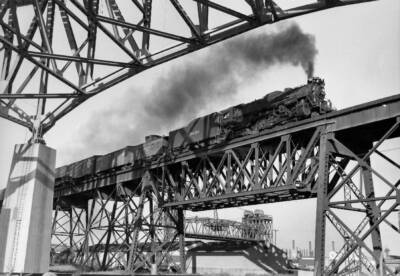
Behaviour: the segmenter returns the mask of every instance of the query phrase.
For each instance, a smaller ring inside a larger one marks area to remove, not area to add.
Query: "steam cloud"
[[[303,32],[297,24],[291,24],[274,33],[264,33],[239,37],[214,46],[200,59],[192,58],[179,67],[171,69],[165,76],[156,80],[151,90],[142,96],[135,95],[135,88],[127,97],[126,101],[95,116],[84,129],[82,145],[90,145],[90,149],[84,148],[88,155],[140,143],[144,140],[144,136],[150,134],[165,134],[174,127],[182,126],[198,115],[206,104],[211,104],[229,99],[237,93],[236,89],[241,80],[252,77],[259,72],[277,64],[285,64],[299,66],[303,68],[309,78],[313,75],[314,60],[317,53],[314,36]],[[78,151],[82,155],[82,148]]]

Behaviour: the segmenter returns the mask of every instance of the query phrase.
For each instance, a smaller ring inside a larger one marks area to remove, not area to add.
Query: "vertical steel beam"
[[[234,183],[233,178],[233,173],[232,160],[232,156],[230,152],[228,152],[227,155],[227,160],[226,177],[226,182],[225,187],[226,185],[226,192],[228,193],[232,192],[232,189],[236,188],[234,187],[233,186]]]
[[[97,0],[92,0],[88,1],[84,1],[86,9],[88,10],[88,14],[92,15],[93,16],[88,16],[89,26],[88,37],[87,58],[94,58],[95,54],[96,44],[97,29],[94,16],[97,15],[99,6],[99,1]],[[87,78],[89,75],[92,79],[93,77],[94,67],[94,63],[87,63],[86,66],[86,78],[85,82],[88,82]]]
[[[144,0],[143,3],[143,10],[144,8],[143,15],[143,26],[147,28],[150,28],[151,26],[151,18],[152,4],[152,0]],[[151,35],[147,32],[143,32],[142,39],[142,51],[146,53],[147,54],[149,50],[150,36]]]
[[[268,151],[268,162],[266,165],[266,182],[268,182],[267,186],[266,184],[265,187],[270,186],[273,181],[273,165],[275,158],[275,153],[274,153],[272,148],[269,148]],[[277,152],[276,154],[278,154]]]
[[[4,49],[2,67],[0,73],[0,81],[5,81],[7,78],[9,72],[11,60],[12,53],[12,49],[8,47],[4,44],[3,46],[5,47]],[[15,3],[10,3],[13,4],[8,15],[8,24],[10,27],[14,27],[14,18],[15,20],[18,18],[14,17],[14,12],[10,11],[15,9]],[[11,31],[4,29],[4,38],[10,42],[11,43],[13,43],[13,34]],[[5,3],[1,5],[5,5]]]
[[[197,272],[197,257],[195,252],[194,251],[191,255],[192,265],[192,274],[196,274]]]
[[[186,199],[185,198],[185,190],[186,186],[187,176],[184,163],[183,163],[179,166],[181,166],[180,181],[179,179],[178,186],[178,190],[179,198],[182,200]]]
[[[70,21],[69,16],[65,9],[63,8],[59,5],[58,7],[67,38],[72,54],[77,55],[75,56],[80,57],[79,48],[78,48],[74,32]],[[85,76],[85,72],[83,68],[83,66],[81,62],[75,62],[76,69],[79,77],[79,79],[78,84],[80,88],[83,85]],[[65,0],[62,0],[63,4]]]
[[[7,77],[7,82],[10,86],[11,85],[16,77],[17,73],[18,73],[24,59],[24,56],[20,55],[19,56],[16,61],[15,60]],[[31,22],[28,29],[27,33],[25,36],[27,39],[32,40],[34,36],[38,26],[38,21],[37,17],[34,17]],[[43,0],[40,4],[40,12],[43,13],[45,9],[47,4],[47,0]],[[26,40],[20,48],[24,51],[25,51],[29,48],[30,44],[27,40]],[[7,89],[11,89],[11,87],[7,85]],[[7,2],[6,0],[5,3]],[[2,7],[1,5],[0,8]]]
[[[42,46],[43,44],[46,48],[48,54],[53,54],[52,45],[52,36],[53,27],[54,19],[53,21],[54,15],[54,5],[53,0],[48,0],[47,11],[47,20],[46,24],[42,16],[39,0],[34,0],[33,3],[34,3],[33,7],[34,7],[35,14],[39,24],[39,28],[42,40]],[[55,59],[51,59],[50,62],[52,65],[54,72],[57,72],[57,68],[56,64]]]
[[[107,269],[106,264],[107,266],[107,259],[109,251],[111,236],[112,236],[112,232],[116,230],[114,229],[115,221],[115,216],[118,203],[117,196],[114,200],[113,207],[112,206],[111,216],[108,218],[107,219],[108,226],[107,231],[107,235],[106,239],[104,252],[103,256],[102,265],[101,263],[102,270],[106,270]]]
[[[151,244],[151,260],[150,258],[151,266],[151,274],[157,274],[158,269],[157,268],[157,249],[155,232],[154,211],[154,207],[152,195],[151,193],[148,194],[149,208],[149,213],[150,211],[149,217],[150,223],[149,228],[149,232]]]
[[[203,3],[197,2],[198,13],[199,21],[199,27],[200,33],[203,33],[208,30],[209,16],[209,6]]]
[[[183,210],[184,209],[180,208],[177,211],[178,221],[177,225],[177,229],[179,240],[179,247],[180,267],[181,273],[185,273],[186,269],[185,250],[184,227],[185,229],[184,222],[184,215]],[[186,172],[183,166],[182,165],[181,173],[180,178],[181,176],[181,179],[178,183],[178,193],[180,194],[179,198],[184,199],[184,191],[186,179],[187,177]]]
[[[113,8],[115,8],[115,5],[118,8],[116,5],[115,0],[113,3],[109,3],[112,1],[110,0],[106,0],[105,2],[107,7],[108,13],[111,18],[115,19],[115,16]],[[118,29],[116,25],[112,24],[112,28],[114,33],[114,35],[118,40],[122,40],[121,35],[120,37]],[[112,5],[114,6],[112,8],[111,4]]]
[[[69,227],[68,232],[69,230],[68,236],[69,242],[69,246],[72,250],[74,243],[73,245],[74,234],[74,230],[73,232],[74,227],[73,222],[73,212],[72,208],[74,208],[71,206],[68,211]]]
[[[129,220],[130,208],[130,200],[128,200],[124,207],[125,210],[123,211],[125,212],[124,217],[124,228],[125,242],[128,246],[131,243],[130,238],[132,231],[130,228]],[[129,251],[126,251],[126,262],[125,267],[128,263],[129,257]]]
[[[179,208],[177,212],[178,216],[178,226],[179,244],[180,261],[181,273],[186,273],[186,263],[185,248],[184,225],[184,213],[182,208]]]
[[[45,33],[46,40],[42,39],[42,48],[48,47],[49,54],[50,52],[51,54],[53,35],[54,19],[55,5],[53,0],[48,0],[46,21],[44,33]],[[48,72],[42,69],[41,74],[39,94],[47,94],[48,86]],[[37,107],[37,116],[45,114],[46,99],[39,99]],[[43,58],[42,61],[43,64],[48,67],[49,66],[49,62],[53,62],[54,71],[56,68],[55,61]],[[40,13],[39,3],[37,9]],[[39,25],[40,29],[43,26]],[[41,20],[38,21],[41,22]]]
[[[323,275],[324,268],[325,262],[325,234],[326,220],[325,216],[328,205],[328,199],[327,195],[329,176],[329,162],[328,139],[328,135],[325,130],[321,134],[320,138],[319,153],[319,166],[317,188],[317,207],[316,214],[315,237],[315,254],[314,275],[319,276]]]
[[[256,143],[251,146],[254,147],[254,152],[253,173],[252,173],[254,184],[255,182],[256,189],[261,189],[260,174],[260,147],[259,143]]]
[[[289,135],[285,136],[286,146],[286,185],[291,185],[292,183],[291,170],[292,172],[292,160],[294,157],[294,155],[292,159],[291,137],[292,136]]]
[[[136,258],[135,257],[138,251],[138,244],[139,232],[142,227],[142,220],[144,203],[146,195],[146,191],[142,191],[138,205],[137,213],[132,226],[133,226],[133,230],[132,239],[130,246],[128,260],[127,270],[129,271],[133,271],[135,267],[134,266]]]
[[[254,15],[260,23],[263,20],[266,14],[266,8],[265,4],[263,0],[246,0],[246,1],[250,6],[252,10]]]
[[[380,217],[380,209],[377,205],[375,200],[373,200],[375,198],[375,194],[371,170],[364,166],[361,167],[362,173],[362,178],[363,176],[366,198],[373,201],[367,201],[367,206],[366,213],[369,220],[370,226],[374,225]],[[373,246],[373,251],[375,256],[375,260],[379,260],[381,256],[382,252],[382,243],[379,225],[377,225],[371,233],[372,244]],[[371,166],[371,162],[369,157],[366,162],[370,168]],[[379,262],[377,262],[377,268],[379,268]]]
[[[90,230],[92,223],[95,207],[95,198],[94,200],[93,198],[88,201],[87,205],[87,212],[85,224],[85,231],[83,245],[82,244],[83,251],[83,255],[81,260],[81,264],[85,262],[85,260],[89,258],[89,250]],[[90,208],[89,206],[90,203]]]

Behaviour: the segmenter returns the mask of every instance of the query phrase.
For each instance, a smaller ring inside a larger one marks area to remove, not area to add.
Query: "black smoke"
[[[233,40],[225,45],[225,47],[232,57],[239,56],[239,61],[247,63],[249,69],[262,67],[267,68],[272,65],[280,63],[281,64],[301,65],[308,77],[312,77],[314,61],[317,51],[315,45],[315,40],[313,36],[303,32],[297,24],[291,24],[290,26],[276,33],[271,34],[255,35],[251,36],[247,39],[240,39]]]
[[[292,24],[278,33],[266,33],[246,36],[242,38],[237,38],[215,47],[201,60],[191,60],[181,67],[172,69],[166,77],[156,82],[151,93],[151,97],[144,104],[155,121],[162,123],[170,123],[177,119],[184,118],[189,118],[196,114],[202,106],[211,100],[221,100],[225,97],[231,96],[237,92],[236,87],[241,79],[253,76],[258,72],[277,64],[289,64],[302,67],[308,77],[312,77],[314,60],[317,52],[314,37],[303,32],[297,24]]]
[[[297,24],[293,23],[280,28],[276,32],[249,34],[237,37],[211,47],[200,54],[193,54],[185,58],[186,62],[182,63],[174,63],[169,67],[169,71],[162,77],[155,80],[151,90],[139,96],[134,87],[126,93],[127,99],[123,102],[116,104],[114,108],[103,111],[95,116],[95,121],[90,121],[90,126],[85,127],[82,144],[91,144],[89,155],[107,149],[114,149],[129,144],[141,143],[146,135],[152,133],[167,134],[169,129],[187,123],[209,107],[222,102],[229,104],[233,96],[238,92],[237,88],[240,83],[277,64],[284,64],[302,67],[308,77],[313,75],[314,60],[317,53],[314,36],[303,32]]]

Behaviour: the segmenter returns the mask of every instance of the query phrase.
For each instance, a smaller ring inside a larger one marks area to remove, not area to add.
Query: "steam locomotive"
[[[330,101],[325,99],[324,80],[317,78],[311,78],[306,85],[294,88],[288,88],[283,91],[276,91],[269,94],[262,98],[246,104],[240,104],[219,112],[212,113],[203,117],[197,118],[190,122],[187,126],[170,132],[169,135],[169,145],[171,149],[183,149],[203,146],[209,144],[219,143],[228,139],[231,139],[257,132],[293,121],[301,120],[313,116],[330,112],[332,108]]]
[[[305,119],[332,111],[331,102],[325,98],[324,80],[315,77],[308,80],[307,84],[293,88],[288,88],[283,91],[276,91],[268,94],[262,98],[249,103],[237,105],[193,120],[183,127],[169,132],[168,136],[149,135],[145,139],[145,143],[134,146],[129,146],[114,152],[101,156],[94,156],[56,169],[56,178],[63,179],[79,179],[107,173],[125,166],[141,166],[147,162],[170,157],[183,151],[198,149],[211,145],[216,145],[229,140],[258,132],[291,122]]]

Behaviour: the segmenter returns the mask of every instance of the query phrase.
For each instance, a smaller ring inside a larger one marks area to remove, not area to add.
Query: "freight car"
[[[145,142],[143,145],[144,154],[147,160],[161,157],[162,156],[167,152],[168,144],[168,138],[166,137],[161,136],[157,135],[150,135],[145,137]]]
[[[100,174],[105,173],[111,170],[119,169],[125,166],[137,166],[142,165],[145,156],[142,145],[138,145],[136,146],[128,146],[108,154],[100,156],[96,159],[96,171],[95,169],[96,174]]]
[[[321,78],[311,78],[306,85],[293,88],[288,88],[283,91],[276,91],[269,94],[262,98],[246,104],[242,104],[228,108],[220,112],[210,114],[193,120],[186,126],[180,129],[174,130],[169,133],[169,145],[171,149],[183,149],[201,147],[212,144],[219,143],[223,141],[256,132],[292,121],[301,120],[313,116],[326,113],[332,111],[332,107],[330,101],[325,99],[324,82]]]
[[[169,146],[171,150],[178,148],[184,149],[194,145],[202,146],[201,142],[202,143],[206,142],[217,143],[225,139],[221,139],[222,135],[222,131],[220,121],[220,117],[221,117],[219,113],[213,113],[203,117],[197,118],[193,120],[186,126],[182,128],[174,130],[169,133]]]
[[[91,157],[75,162],[71,164],[60,167],[56,169],[56,179],[59,179],[67,181],[71,179],[81,179],[94,174],[95,172],[96,164],[96,160],[99,156],[91,156]]]
[[[162,157],[167,151],[168,143],[166,137],[155,135],[145,136],[145,143],[134,146],[129,146],[101,156],[93,156],[56,169],[56,178],[61,182],[69,182],[72,180],[87,178],[108,173],[128,166],[132,167],[141,166],[147,161],[153,161],[154,159]]]

